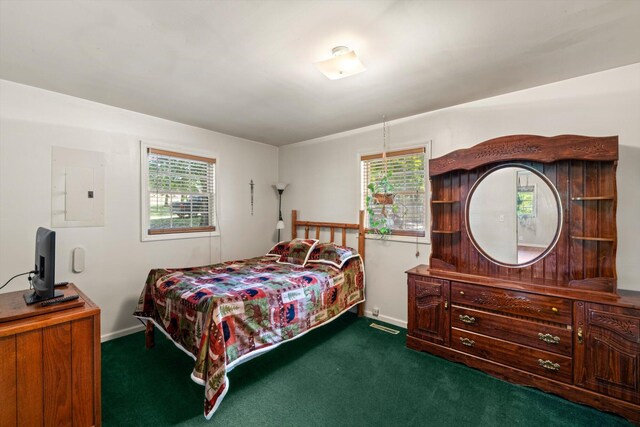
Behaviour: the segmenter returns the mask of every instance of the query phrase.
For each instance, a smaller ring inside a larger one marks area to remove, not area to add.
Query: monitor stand
[[[25,301],[27,305],[31,305],[37,303],[48,300],[61,297],[64,295],[61,291],[54,290],[54,295],[51,297],[42,297],[38,295],[37,295],[35,291],[31,294],[29,294],[25,293],[23,296]]]

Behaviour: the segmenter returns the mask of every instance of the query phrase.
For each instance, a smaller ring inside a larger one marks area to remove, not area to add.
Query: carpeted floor
[[[473,369],[424,353],[415,352],[404,347],[405,329],[395,336],[369,327],[371,321],[348,313],[333,322],[234,369],[230,374],[230,390],[218,410],[208,422],[203,416],[203,388],[190,380],[193,360],[178,349],[160,333],[156,331],[156,347],[148,352],[144,347],[144,336],[141,332],[102,344],[102,412],[104,426],[163,426],[167,425],[250,426],[462,426],[580,426],[629,425],[624,419],[535,390],[506,383]]]

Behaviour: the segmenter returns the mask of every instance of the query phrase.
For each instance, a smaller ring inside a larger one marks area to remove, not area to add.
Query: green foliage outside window
[[[520,218],[531,218],[536,216],[535,207],[536,202],[535,199],[535,186],[519,186],[517,192],[517,216]]]
[[[394,187],[389,180],[392,175],[391,171],[386,173],[378,182],[370,182],[367,187],[368,191],[366,198],[366,207],[368,215],[369,228],[384,237],[392,233],[393,220],[386,214],[386,208],[384,212],[378,209],[379,205],[374,198],[374,194],[392,194]],[[398,213],[398,206],[394,203],[390,207],[393,213]]]
[[[215,164],[165,155],[150,154],[148,156],[149,229],[157,229],[187,228],[208,226],[212,224],[211,213],[213,206]]]
[[[383,238],[396,231],[425,233],[425,189],[426,185],[425,172],[425,154],[414,154],[388,157],[386,160],[381,158],[363,161],[362,165],[364,177],[364,203],[367,213],[367,221],[369,230],[378,234]],[[379,198],[383,195],[390,195],[390,198]]]

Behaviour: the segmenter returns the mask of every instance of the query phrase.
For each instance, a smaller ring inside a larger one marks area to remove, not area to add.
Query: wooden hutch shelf
[[[576,236],[571,236],[571,239],[575,240],[592,241],[613,242],[616,240],[614,238],[596,237]]]
[[[460,230],[432,230],[432,233],[437,234],[455,234],[460,232]]]
[[[450,204],[457,203],[460,201],[458,200],[432,200],[431,203],[434,204]]]
[[[614,196],[593,196],[591,197],[571,197],[572,202],[573,201],[599,201],[610,200],[614,200]]]

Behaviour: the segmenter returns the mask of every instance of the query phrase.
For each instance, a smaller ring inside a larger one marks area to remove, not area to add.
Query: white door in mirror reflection
[[[557,192],[547,178],[534,170],[519,166],[509,165],[491,170],[481,177],[472,188],[467,204],[468,231],[471,239],[476,248],[491,260],[499,264],[509,266],[523,266],[531,264],[546,254],[555,245],[561,222],[561,209]]]

